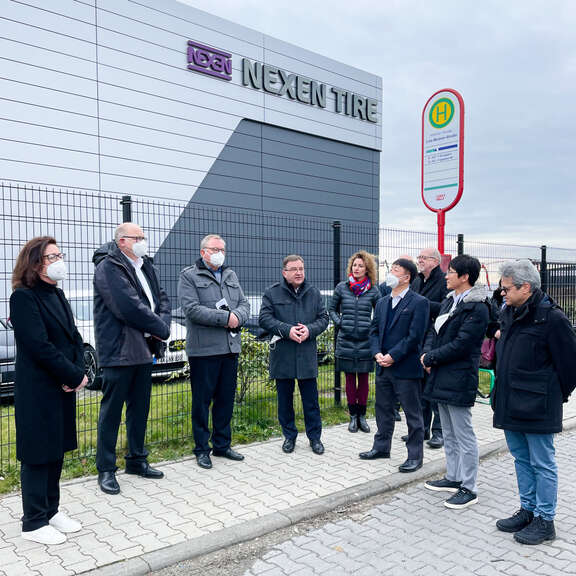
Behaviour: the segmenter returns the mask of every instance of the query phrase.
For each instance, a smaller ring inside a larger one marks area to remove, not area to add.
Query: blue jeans
[[[555,459],[554,434],[537,434],[516,432],[505,430],[505,435],[509,450],[514,458],[518,486],[522,508],[533,512],[535,516],[540,516],[545,520],[550,521],[554,519],[556,510],[558,483],[557,465]]]

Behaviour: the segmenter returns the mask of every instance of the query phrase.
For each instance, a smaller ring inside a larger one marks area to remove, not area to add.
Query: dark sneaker
[[[424,486],[428,489],[434,491],[439,491],[450,492],[457,493],[461,487],[461,482],[457,481],[451,481],[445,478],[437,480],[430,480],[425,482]]]
[[[553,521],[546,521],[539,516],[535,516],[532,522],[522,529],[514,534],[514,539],[521,544],[532,545],[537,545],[549,540],[554,540],[556,537],[555,529]]]
[[[452,509],[462,509],[472,505],[478,502],[477,494],[461,486],[458,491],[454,495],[444,502],[445,506]]]
[[[533,512],[521,508],[510,517],[505,519],[501,519],[496,522],[497,529],[504,532],[511,533],[520,531],[531,523],[534,517]]]

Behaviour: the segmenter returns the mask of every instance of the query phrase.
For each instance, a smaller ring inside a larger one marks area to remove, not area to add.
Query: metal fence
[[[208,233],[220,233],[227,241],[227,263],[235,269],[252,306],[251,330],[255,331],[261,296],[265,287],[281,278],[281,259],[291,252],[304,256],[308,280],[319,287],[328,300],[335,284],[344,277],[347,258],[357,249],[366,249],[378,255],[382,273],[398,255],[408,254],[415,257],[422,248],[436,245],[436,233],[376,228],[372,225],[352,225],[321,218],[304,218],[242,210],[232,210],[190,203],[88,193],[80,191],[0,185],[0,200],[2,204],[0,250],[0,319],[7,318],[11,274],[15,259],[22,245],[33,236],[49,234],[56,238],[62,251],[67,254],[69,276],[62,286],[66,293],[90,294],[93,271],[92,256],[95,249],[112,239],[115,226],[129,218],[143,226],[160,272],[161,281],[177,309],[176,293],[179,271],[199,258],[199,240]],[[494,287],[498,280],[497,269],[501,262],[510,258],[529,257],[539,266],[547,289],[576,322],[576,251],[473,241],[458,235],[447,235],[446,252],[453,254],[464,251],[478,257],[485,267],[486,280]],[[266,344],[257,341],[247,333],[241,358],[241,376],[233,420],[235,440],[278,432],[275,393],[266,373]],[[148,444],[163,444],[191,439],[191,393],[186,378],[176,376],[168,380],[158,379],[154,384],[147,438]],[[79,449],[66,458],[77,461],[94,459],[100,392],[87,391],[79,395],[77,406]],[[331,335],[323,337],[319,383],[321,409],[325,413],[340,402],[340,380],[330,363]],[[0,407],[0,475],[16,467],[13,405],[6,399]],[[125,440],[122,425],[118,449],[122,451]],[[301,417],[298,399],[297,414]]]

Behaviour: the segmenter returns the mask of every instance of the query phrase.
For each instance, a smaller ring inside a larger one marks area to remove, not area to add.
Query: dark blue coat
[[[474,405],[478,384],[479,359],[481,347],[489,321],[489,305],[483,286],[474,286],[471,290],[458,304],[437,333],[433,324],[429,329],[424,348],[424,364],[432,368],[431,372],[427,379],[423,395],[425,399],[451,405],[465,407]],[[453,304],[453,291],[441,304],[439,316],[450,312]]]
[[[388,328],[387,339],[395,343],[387,351],[394,360],[394,364],[389,368],[397,378],[406,379],[420,379],[423,375],[423,369],[420,362],[420,355],[429,317],[429,305],[427,299],[409,290],[396,306],[394,318]],[[371,352],[373,357],[382,350],[382,342],[385,334],[389,302],[393,296],[388,295],[378,301],[375,311],[370,331],[370,340]]]
[[[511,431],[546,434],[560,432],[562,428],[562,404],[567,401],[576,384],[576,336],[565,314],[541,290],[536,290],[529,300],[519,309],[508,307],[503,310],[500,317],[501,337],[497,345],[496,381],[492,396],[492,403],[494,410],[494,427]]]
[[[316,377],[318,373],[317,348],[316,339],[328,326],[329,320],[320,291],[305,281],[297,293],[283,280],[266,289],[263,297],[259,315],[259,324],[268,334],[281,337],[278,341],[273,344],[270,351],[270,378],[275,379],[311,379]],[[289,338],[290,329],[299,323],[305,324],[309,331],[310,337],[302,343],[297,343]]]
[[[98,360],[100,367],[131,366],[152,362],[152,355],[144,334],[149,334],[165,341],[170,336],[171,310],[168,296],[160,286],[156,270],[150,258],[144,256],[143,272],[147,279],[155,301],[154,311],[150,305],[133,267],[114,242],[110,242],[95,252],[93,259],[96,266],[94,276],[94,321]]]

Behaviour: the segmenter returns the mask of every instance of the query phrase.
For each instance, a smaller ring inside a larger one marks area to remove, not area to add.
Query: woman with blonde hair
[[[369,334],[373,311],[380,296],[377,281],[376,264],[373,256],[364,250],[360,250],[352,255],[348,261],[347,272],[348,279],[338,284],[335,289],[329,308],[329,313],[337,331],[336,356],[337,370],[345,372],[347,401],[350,415],[349,432],[357,432],[359,427],[365,433],[370,431],[365,415],[369,388],[369,373],[373,371],[374,365],[369,342]]]

